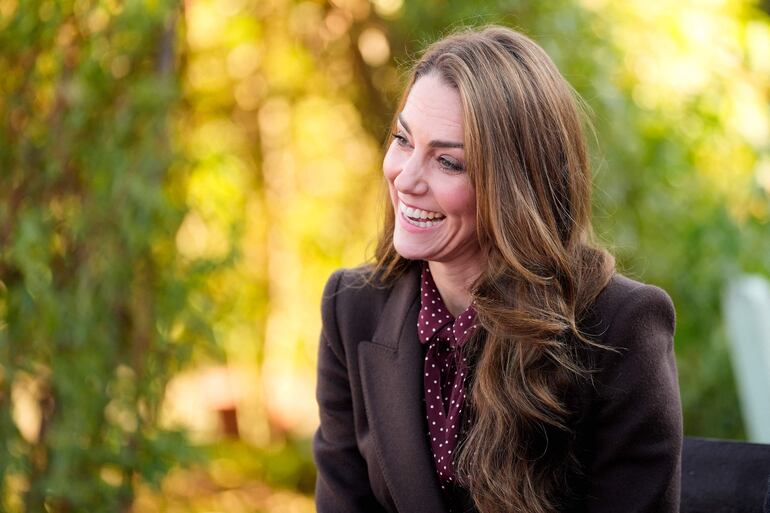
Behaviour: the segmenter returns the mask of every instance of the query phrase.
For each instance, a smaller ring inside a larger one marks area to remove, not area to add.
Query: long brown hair
[[[566,395],[576,384],[590,375],[580,351],[596,345],[577,328],[582,315],[614,273],[614,257],[594,244],[590,221],[592,180],[577,97],[545,52],[533,40],[508,28],[493,26],[456,33],[429,46],[415,65],[396,115],[401,111],[413,84],[423,75],[436,74],[459,92],[464,115],[466,168],[476,193],[478,238],[488,265],[471,290],[480,329],[466,348],[474,367],[469,396],[470,426],[464,435],[455,460],[459,482],[468,488],[480,513],[543,513],[561,510],[569,493],[570,476],[577,471],[577,460],[571,449],[572,432],[570,422],[573,412]],[[376,273],[387,281],[400,277],[411,264],[393,248],[394,211],[388,200],[383,228],[376,251]]]

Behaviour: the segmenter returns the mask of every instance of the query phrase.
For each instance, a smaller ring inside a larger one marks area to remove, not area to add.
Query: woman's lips
[[[445,221],[445,217],[439,220],[421,221],[417,221],[408,217],[405,213],[399,211],[397,215],[401,225],[406,231],[414,233],[423,233],[435,229]]]
[[[443,214],[439,212],[425,210],[409,206],[399,200],[399,212],[403,218],[409,225],[421,228],[431,228],[440,224],[446,218]]]

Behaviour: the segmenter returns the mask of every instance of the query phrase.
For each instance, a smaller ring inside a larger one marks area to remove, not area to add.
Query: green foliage
[[[180,101],[180,89],[174,69],[177,22],[176,2],[25,1],[0,20],[0,90],[0,131],[0,324],[0,510],[33,512],[124,511],[131,506],[137,482],[158,483],[171,466],[194,457],[181,433],[161,429],[158,417],[166,383],[195,348],[210,344],[206,324],[188,303],[198,278],[180,265],[174,237],[186,209],[168,193],[184,177],[172,174],[170,164],[178,159],[169,136],[169,117]]]

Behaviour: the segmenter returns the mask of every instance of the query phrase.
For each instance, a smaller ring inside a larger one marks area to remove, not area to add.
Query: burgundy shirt
[[[424,365],[424,388],[429,437],[440,485],[451,511],[455,476],[453,458],[458,441],[465,395],[465,383],[468,373],[468,368],[460,350],[474,332],[476,312],[471,305],[455,319],[449,312],[438,292],[427,263],[423,263],[421,281],[421,307],[417,326],[419,339],[426,347]]]

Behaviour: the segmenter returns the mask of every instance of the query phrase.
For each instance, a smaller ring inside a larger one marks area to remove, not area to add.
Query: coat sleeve
[[[357,446],[351,393],[345,355],[336,320],[336,302],[338,297],[342,271],[338,271],[329,280],[325,288],[322,305],[322,317],[323,325],[319,345],[316,396],[319,408],[320,424],[313,437],[313,454],[317,470],[315,497],[317,513],[344,513],[379,512],[384,511],[375,498],[370,487],[366,463]]]
[[[675,314],[673,305],[668,295],[657,287],[644,285],[629,292],[617,310],[604,339],[606,345],[619,349],[619,352],[605,351],[597,382],[597,397],[592,414],[593,433],[591,433],[593,452],[588,470],[589,486],[588,513],[679,513],[682,434],[682,414],[673,345]]]

